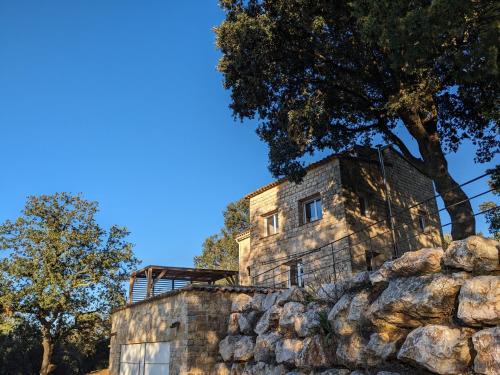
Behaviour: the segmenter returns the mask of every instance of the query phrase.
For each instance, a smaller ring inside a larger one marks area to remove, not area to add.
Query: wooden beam
[[[129,303],[132,303],[133,301],[133,290],[135,283],[136,278],[135,273],[134,275],[130,277],[129,282]]]

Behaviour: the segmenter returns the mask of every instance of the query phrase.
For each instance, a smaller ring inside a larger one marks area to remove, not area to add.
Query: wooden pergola
[[[225,280],[229,284],[236,285],[238,271],[189,268],[179,267],[171,267],[150,265],[132,273],[130,277],[129,294],[129,303],[149,298],[172,290],[181,288],[189,284],[208,284],[212,285],[221,280]]]

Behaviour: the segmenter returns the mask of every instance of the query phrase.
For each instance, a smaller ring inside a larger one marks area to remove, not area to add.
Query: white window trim
[[[303,218],[304,224],[310,223],[318,220],[322,219],[322,212],[321,212],[321,216],[318,215],[317,209],[317,205],[315,204],[313,205],[315,213],[315,218],[313,218],[311,214],[311,220],[308,220],[307,215],[307,209],[306,209],[308,204],[319,201],[321,205],[321,211],[322,211],[323,206],[322,203],[322,199],[321,197],[317,197],[305,201],[302,203],[303,207]]]
[[[279,233],[279,221],[278,214],[279,213],[275,212],[264,217],[266,229],[266,235],[269,236]],[[274,229],[274,233],[269,233],[269,228],[268,221],[271,217],[273,221],[272,229],[273,227]]]

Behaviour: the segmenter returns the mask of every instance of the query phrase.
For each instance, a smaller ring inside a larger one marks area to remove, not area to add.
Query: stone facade
[[[219,341],[226,335],[231,309],[260,291],[250,288],[213,287],[192,285],[192,286],[172,291],[159,296],[117,309],[112,315],[109,375],[116,375],[120,374],[120,359],[122,345],[140,343],[147,343],[170,342],[170,363],[169,374],[174,375],[198,375],[210,373],[219,356]]]
[[[289,265],[286,260],[310,250],[319,249],[293,261],[301,263],[304,282],[322,283],[347,276],[351,273],[379,267],[383,262],[393,257],[393,242],[388,219],[387,195],[376,150],[361,148],[354,153],[331,156],[310,166],[301,184],[280,180],[266,186],[247,196],[250,202],[250,231],[237,238],[240,245],[239,277],[241,285],[263,285],[275,287],[286,287],[290,285]],[[393,213],[398,215],[393,219],[398,255],[421,247],[440,246],[442,237],[432,181],[413,168],[394,150],[388,148],[383,151],[389,194],[392,203]],[[321,199],[322,219],[309,222],[305,219],[304,204],[315,197]],[[278,221],[278,233],[268,233],[266,218],[276,213]],[[417,207],[409,208],[424,200],[428,200]]]
[[[364,271],[333,284],[326,284],[313,295],[303,288],[295,287],[272,293],[263,298],[259,295],[233,312],[243,324],[235,325],[218,345],[223,360],[215,366],[212,374],[252,375],[263,374],[290,375],[411,375],[428,374],[457,375],[480,374],[491,375],[500,373],[500,270],[499,259],[500,243],[475,236],[465,240],[452,242],[446,252],[439,248],[426,248],[406,253],[400,258],[386,262],[377,271]],[[470,255],[453,267],[447,266],[457,253]],[[474,267],[483,270],[481,275],[469,271]]]

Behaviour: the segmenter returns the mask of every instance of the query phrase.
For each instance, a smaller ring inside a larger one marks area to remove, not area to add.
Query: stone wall
[[[110,352],[110,375],[119,375],[121,345],[139,343],[170,342],[170,375],[200,375],[210,373],[218,357],[218,345],[221,339],[225,336],[233,303],[237,304],[241,299],[246,300],[255,293],[266,292],[255,288],[225,287],[194,285],[185,288],[176,290],[115,310],[112,316],[112,322]]]
[[[265,295],[257,295],[232,306],[227,335],[219,344],[220,361],[212,373],[220,375],[247,375],[260,374],[289,375],[325,375],[482,374],[491,375],[500,373],[500,291],[499,242],[475,236],[462,241],[453,242],[444,253],[441,248],[428,248],[406,253],[400,258],[383,264],[382,268],[372,272],[365,271],[341,282],[324,285],[313,294],[307,294],[303,289],[293,288]]]

